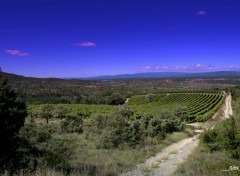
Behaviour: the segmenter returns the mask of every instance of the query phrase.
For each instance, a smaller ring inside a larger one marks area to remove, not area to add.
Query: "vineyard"
[[[59,106],[63,107],[65,108],[68,115],[73,115],[80,114],[85,117],[89,117],[91,115],[98,113],[107,113],[111,111],[114,106],[110,105],[101,105],[89,104],[91,105],[85,104],[51,104],[52,109],[54,109]],[[28,108],[29,115],[30,113],[33,115],[38,114],[40,110],[41,106],[42,105],[29,105]]]
[[[130,109],[134,112],[135,117],[142,116],[154,116],[167,111],[171,111],[175,109],[182,109],[187,111],[187,120],[190,121],[196,121],[196,120],[201,122],[205,121],[214,115],[214,114],[223,103],[226,95],[223,91],[216,91],[212,90],[199,92],[201,91],[177,92],[167,92],[155,94],[139,95],[135,95],[129,98],[128,105]],[[80,115],[86,117],[90,117],[90,116],[98,113],[103,114],[111,112],[115,106],[111,105],[98,105],[94,104],[90,105],[86,104],[52,104],[51,106],[53,110],[60,105],[60,106],[64,107],[69,115]],[[41,106],[39,105],[28,105],[29,114],[38,114]]]
[[[161,112],[165,110],[170,110],[176,108],[183,108],[187,109],[188,119],[190,122],[195,120],[200,121],[205,121],[214,115],[214,114],[223,103],[226,95],[223,91],[206,91],[204,92],[174,92],[154,94],[142,95],[138,95],[132,96],[129,100],[128,105],[133,109],[135,113],[142,114],[156,115],[156,114]]]

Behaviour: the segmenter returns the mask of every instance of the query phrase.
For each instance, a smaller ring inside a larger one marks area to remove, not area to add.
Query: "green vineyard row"
[[[226,95],[223,91],[209,91],[205,92],[185,92],[181,93],[177,92],[172,92],[156,94],[140,95],[133,96],[130,98],[128,103],[130,107],[140,114],[144,113],[155,114],[160,112],[165,109],[172,109],[178,107],[183,107],[187,108],[188,120],[193,121],[195,120],[200,121],[205,121],[214,115],[214,114],[223,103]]]
[[[177,108],[184,108],[187,112],[187,121],[205,121],[214,115],[214,114],[223,103],[226,95],[223,91],[214,90],[210,91],[198,92],[200,91],[192,92],[167,92],[155,94],[139,95],[135,95],[129,98],[127,103],[129,107],[134,113],[137,116],[141,116],[145,115],[154,116],[166,111],[170,111]],[[77,114],[81,115],[85,117],[89,117],[94,114],[99,113],[109,113],[116,106],[110,105],[99,105],[91,104],[93,105],[83,104],[52,104],[53,114],[55,109],[59,105],[67,110],[67,114],[71,115],[75,115]],[[29,115],[33,116],[37,116],[41,108],[40,105],[28,105]]]

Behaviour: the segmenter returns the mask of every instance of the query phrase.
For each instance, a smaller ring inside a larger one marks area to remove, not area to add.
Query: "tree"
[[[120,146],[122,146],[130,142],[129,140],[130,138],[130,132],[129,128],[130,126],[129,119],[133,114],[133,113],[129,108],[129,107],[125,105],[121,105],[113,109],[113,110],[109,115],[108,119],[106,122],[106,128],[101,135],[100,140],[100,147],[107,148],[116,148]],[[131,132],[134,130],[133,128]]]
[[[152,102],[153,101],[155,97],[154,94],[147,94],[149,95],[145,95],[147,96],[145,97],[147,101]]]
[[[7,80],[4,80],[0,74],[0,140],[1,138],[0,147],[0,172],[3,172],[5,170],[10,170],[14,169],[18,166],[16,157],[17,155],[18,141],[16,136],[21,127],[24,125],[25,118],[27,114],[26,107],[25,103],[19,99],[15,93],[7,83]]]
[[[121,105],[125,103],[123,102],[125,102],[123,97],[118,93],[116,93],[114,94],[109,97],[108,96],[107,103],[107,104],[112,105]]]
[[[51,105],[49,104],[42,104],[40,107],[40,112],[39,113],[41,117],[46,119],[46,123],[48,124],[49,122],[49,118],[53,117],[52,116],[52,111],[53,109]]]
[[[62,105],[60,105],[56,106],[56,108],[54,110],[54,117],[59,118],[60,118],[62,122],[62,119],[66,117],[67,111],[66,107]]]
[[[122,105],[115,107],[112,111],[112,113],[111,111],[112,116],[116,116],[119,115],[125,118],[126,119],[131,118],[129,117],[133,115],[133,111],[126,105]]]
[[[37,118],[39,115],[39,109],[37,108],[30,108],[32,109],[28,109],[28,116],[32,118],[30,119]]]

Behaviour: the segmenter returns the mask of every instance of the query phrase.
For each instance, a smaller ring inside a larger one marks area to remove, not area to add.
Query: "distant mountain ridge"
[[[150,78],[171,78],[190,77],[215,77],[234,76],[240,76],[240,71],[216,71],[214,72],[201,72],[197,73],[183,72],[147,72],[143,73],[127,74],[111,75],[99,76],[95,77],[77,78],[71,78],[73,79],[92,80],[117,79],[131,79]]]
[[[240,76],[240,71],[216,71],[214,72],[199,72],[195,73],[185,72],[149,72],[141,73],[129,74],[109,75],[100,76],[92,77],[83,77],[85,78],[79,77],[57,78],[50,77],[48,78],[44,78],[30,77],[8,73],[2,72],[2,75],[7,78],[21,80],[33,80],[37,79],[42,80],[50,80],[54,81],[69,80],[100,80],[123,79],[127,79],[156,78],[185,78],[183,77],[189,78],[208,77],[219,77],[236,76]]]

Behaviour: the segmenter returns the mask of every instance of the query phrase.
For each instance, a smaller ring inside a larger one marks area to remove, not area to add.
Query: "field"
[[[211,117],[217,110],[222,104],[224,100],[226,95],[223,91],[204,91],[202,92],[174,92],[155,94],[141,95],[137,95],[130,98],[128,102],[129,106],[138,114],[146,114],[155,115],[165,110],[170,110],[175,108],[179,108],[179,107],[187,109],[187,115],[188,120],[193,121],[195,120],[200,121],[205,121]]]
[[[99,113],[107,113],[111,111],[115,106],[111,105],[99,105],[91,104],[93,105],[79,104],[51,104],[52,109],[53,109],[59,106],[66,108],[66,113],[69,115],[75,115],[80,114],[84,116],[84,117],[88,117],[94,114]],[[40,110],[41,105],[28,105],[28,110],[30,114],[38,114],[38,113]]]

